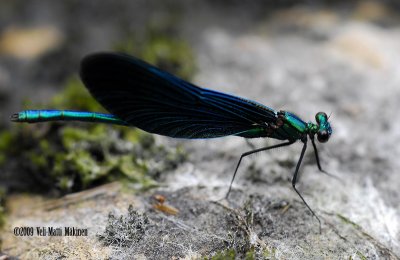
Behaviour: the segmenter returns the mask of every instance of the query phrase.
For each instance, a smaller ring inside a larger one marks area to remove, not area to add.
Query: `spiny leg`
[[[243,158],[249,155],[263,151],[285,146],[293,144],[296,141],[290,141],[288,142],[287,142],[271,146],[267,147],[261,148],[247,152],[242,154],[239,160],[234,173],[230,184],[229,189],[225,197],[227,199],[231,191],[232,185],[234,180],[240,164]]]
[[[292,186],[295,191],[310,211],[314,217],[318,220],[319,224],[319,231],[321,234],[321,222],[319,218],[318,217],[307,203],[303,197],[296,188],[297,178],[299,169],[304,156],[305,152],[307,148],[307,139],[303,140],[302,140],[304,144],[301,152],[300,157],[297,163],[296,167],[292,180]]]
[[[342,183],[343,183],[343,180],[336,176],[332,174],[327,172],[328,171],[323,170],[320,164],[319,156],[318,152],[314,139],[313,135],[311,138],[311,140],[314,150],[315,156],[317,163],[317,164],[319,171],[320,171],[329,176],[333,178],[334,178]]]

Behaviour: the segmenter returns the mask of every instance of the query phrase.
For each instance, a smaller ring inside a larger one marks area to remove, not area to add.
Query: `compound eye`
[[[321,119],[324,118],[324,121],[327,121],[327,114],[324,112],[318,112],[315,117],[317,124],[320,124]]]
[[[328,132],[326,130],[322,130],[317,133],[317,138],[319,142],[324,143],[328,141],[330,136]]]

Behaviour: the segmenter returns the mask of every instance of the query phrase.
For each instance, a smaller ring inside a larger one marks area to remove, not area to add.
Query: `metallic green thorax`
[[[319,141],[326,140],[330,137],[332,130],[327,117],[325,113],[321,112],[317,113],[316,118],[316,123],[309,122],[307,123],[294,114],[286,111],[280,111],[276,113],[276,120],[273,122],[268,122],[255,124],[253,129],[248,130],[235,135],[247,138],[252,138],[267,137],[274,138],[280,140],[287,140],[292,141],[299,140],[303,140],[307,135],[313,137],[317,135]]]
[[[307,131],[309,134],[313,134],[314,135],[318,133],[320,127],[318,125],[311,122],[308,122],[307,125]]]
[[[128,125],[126,122],[110,114],[107,114],[92,112],[72,111],[66,110],[26,110],[12,115],[11,120],[17,122],[24,122],[33,123],[51,121],[58,121],[56,120],[65,121],[73,121],[96,122],[107,123],[111,124],[124,125]]]
[[[249,138],[260,137],[267,137],[274,138],[280,140],[288,140],[292,141],[297,140],[301,140],[308,135],[313,137],[315,135],[320,136],[321,134],[325,135],[329,138],[332,131],[329,123],[326,114],[321,112],[317,113],[316,118],[317,124],[310,122],[307,123],[294,114],[286,111],[280,111],[276,113],[277,118],[275,122],[266,124],[252,130],[240,135],[241,136]]]

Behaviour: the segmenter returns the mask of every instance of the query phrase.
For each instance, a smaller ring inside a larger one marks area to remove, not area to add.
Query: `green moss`
[[[160,172],[170,168],[168,164],[171,161],[176,161],[176,154],[180,152],[174,149],[166,150],[163,147],[159,149],[153,140],[150,147],[148,141],[142,142],[142,138],[148,134],[138,134],[135,142],[131,142],[122,138],[121,130],[104,125],[96,125],[88,128],[65,126],[59,129],[57,138],[59,138],[60,146],[49,145],[47,141],[39,141],[39,148],[40,152],[34,152],[30,153],[30,160],[37,170],[44,172],[49,172],[49,176],[54,180],[58,189],[65,191],[70,191],[84,189],[98,182],[105,182],[115,180],[122,180],[139,184],[139,188],[147,188],[155,186],[156,182],[151,177],[154,169],[153,164],[153,158],[157,155],[164,154],[165,163],[161,163]],[[147,149],[152,149],[146,152],[142,152],[145,148],[141,144],[146,143]],[[132,129],[133,133],[140,131]],[[144,138],[147,140],[154,138]]]
[[[66,109],[88,111],[103,112],[105,111],[101,105],[90,95],[86,88],[80,80],[76,77],[70,77],[65,84],[64,90],[60,93],[54,96],[51,100],[47,106],[52,107],[59,109]]]
[[[77,191],[110,181],[118,180],[128,183],[134,183],[136,188],[145,189],[153,187],[157,184],[154,177],[174,168],[186,158],[181,147],[165,147],[157,144],[153,135],[134,128],[107,125],[103,124],[79,123],[72,122],[61,124],[56,122],[41,124],[24,124],[16,125],[12,131],[4,131],[0,133],[0,162],[17,161],[18,172],[22,171],[28,175],[37,177],[30,179],[32,186],[31,190],[49,192],[58,191],[62,193]],[[66,83],[66,90],[53,98],[50,106],[65,109],[72,109],[94,111],[101,111],[100,107],[88,94],[83,86],[73,78]]]
[[[216,253],[215,255],[210,258],[206,258],[204,259],[219,260],[235,260],[236,258],[236,253],[235,249],[231,248]]]
[[[14,135],[9,131],[5,131],[5,130],[0,132],[0,166],[4,163],[7,157],[6,156],[6,151],[11,150],[12,148],[12,144],[13,144],[15,140]]]
[[[247,260],[262,259],[275,259],[275,255],[276,249],[274,248],[270,251],[266,249],[262,251],[261,252],[259,248],[250,247],[248,251],[241,253],[236,251],[237,249],[232,248],[219,252],[210,259],[243,259]]]
[[[146,148],[149,148],[155,144],[155,141],[154,136],[147,133],[143,131],[131,131],[127,129],[129,128],[123,128],[122,135],[123,133],[123,138],[133,143],[139,143]]]
[[[245,260],[252,260],[256,259],[256,256],[254,248],[252,248],[247,252],[246,252],[245,256]]]
[[[194,73],[195,68],[194,63],[194,56],[188,44],[182,40],[170,38],[163,36],[157,36],[159,37],[152,38],[149,45],[143,50],[143,59],[164,69],[171,72],[175,73],[183,78],[187,79],[191,78]]]
[[[133,37],[132,34],[126,38],[115,44],[114,50],[130,54],[140,58],[156,66],[173,74],[175,74],[187,80],[192,78],[196,70],[194,54],[189,44],[177,35],[171,32],[170,28],[175,25],[171,24],[165,27],[153,26],[149,26],[144,35],[143,38]]]
[[[168,148],[156,144],[154,138],[139,130],[130,129],[133,133],[127,134],[125,130],[105,125],[95,125],[91,127],[79,124],[74,126],[60,126],[55,124],[47,130],[42,139],[35,138],[32,133],[37,130],[34,126],[27,126],[29,131],[24,131],[26,127],[16,128],[11,139],[21,139],[30,140],[30,142],[22,142],[16,146],[6,146],[4,156],[9,157],[14,156],[13,159],[22,162],[18,168],[40,177],[42,183],[37,185],[49,185],[53,187],[41,187],[45,191],[55,189],[64,192],[76,191],[102,183],[115,180],[119,180],[139,184],[138,188],[147,189],[156,185],[153,177],[174,168],[186,158],[181,148]],[[131,136],[130,140],[124,139],[126,135]]]

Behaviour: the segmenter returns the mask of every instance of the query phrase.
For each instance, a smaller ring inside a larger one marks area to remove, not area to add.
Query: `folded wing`
[[[200,88],[177,77],[131,56],[113,53],[99,53],[88,56],[82,61],[80,75],[84,83],[93,96],[110,112],[129,124],[151,133],[180,138],[212,138],[233,135],[239,135],[244,136],[268,123],[276,121],[276,111],[253,101],[211,90]]]

